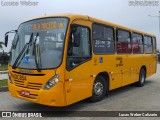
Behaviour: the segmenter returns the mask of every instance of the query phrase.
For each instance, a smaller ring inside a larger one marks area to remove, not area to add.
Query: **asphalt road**
[[[37,104],[26,101],[20,99],[14,98],[10,96],[9,92],[0,92],[0,111],[50,111],[160,111],[160,81],[159,77],[160,73],[160,64],[158,64],[157,69],[157,73],[151,77],[146,80],[146,84],[142,87],[138,87],[131,85],[115,90],[110,93],[109,97],[107,97],[101,101],[96,103],[90,103],[89,101],[85,100],[79,102],[74,104],[67,107],[57,108],[59,107],[51,107]],[[109,118],[102,118],[101,116],[101,119],[109,119],[128,120],[128,118],[120,117],[113,118],[107,117]],[[155,119],[159,120],[159,118],[139,118],[135,117],[137,118],[130,118],[131,120],[134,119],[139,119],[144,120],[148,119],[150,120]],[[67,119],[85,119],[87,118],[82,118],[78,117],[78,118],[73,117],[71,118],[64,118]],[[86,119],[92,119],[94,118],[90,117]],[[61,117],[57,119],[65,119]],[[100,119],[96,117],[95,117],[94,119]],[[63,112],[62,115],[63,117]],[[51,118],[46,118],[49,119]]]

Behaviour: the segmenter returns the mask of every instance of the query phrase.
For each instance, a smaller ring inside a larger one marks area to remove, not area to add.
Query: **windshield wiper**
[[[37,60],[37,56],[36,45],[37,38],[39,35],[39,33],[37,33],[37,34],[34,41],[34,46],[33,51],[35,60],[36,68],[38,72],[42,72],[41,71],[39,67],[39,64]]]
[[[12,67],[12,69],[14,69],[18,66],[17,65],[18,62],[25,50],[28,46],[29,45],[31,44],[33,36],[33,33],[31,33],[30,39],[28,43],[26,43],[22,50],[16,59]]]

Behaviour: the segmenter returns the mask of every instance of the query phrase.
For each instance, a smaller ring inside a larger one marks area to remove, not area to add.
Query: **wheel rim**
[[[145,76],[143,72],[141,74],[141,82],[140,80],[141,84],[143,84],[145,80]]]
[[[98,82],[94,83],[94,87],[93,91],[94,89],[94,93],[97,97],[98,96],[102,95],[103,91],[103,84],[101,82]]]

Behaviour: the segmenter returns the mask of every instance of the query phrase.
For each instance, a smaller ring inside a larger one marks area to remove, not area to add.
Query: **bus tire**
[[[107,89],[106,81],[104,77],[100,75],[98,75],[95,80],[93,86],[92,95],[90,99],[91,102],[97,102],[101,100],[105,97]]]
[[[145,83],[146,76],[146,72],[142,67],[139,74],[139,81],[135,84],[139,87],[142,87]]]

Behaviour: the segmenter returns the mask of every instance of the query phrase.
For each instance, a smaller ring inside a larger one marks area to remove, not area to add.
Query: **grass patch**
[[[0,87],[8,86],[8,80],[0,80]]]
[[[3,65],[1,66],[0,67],[0,71],[8,70],[8,65]]]

